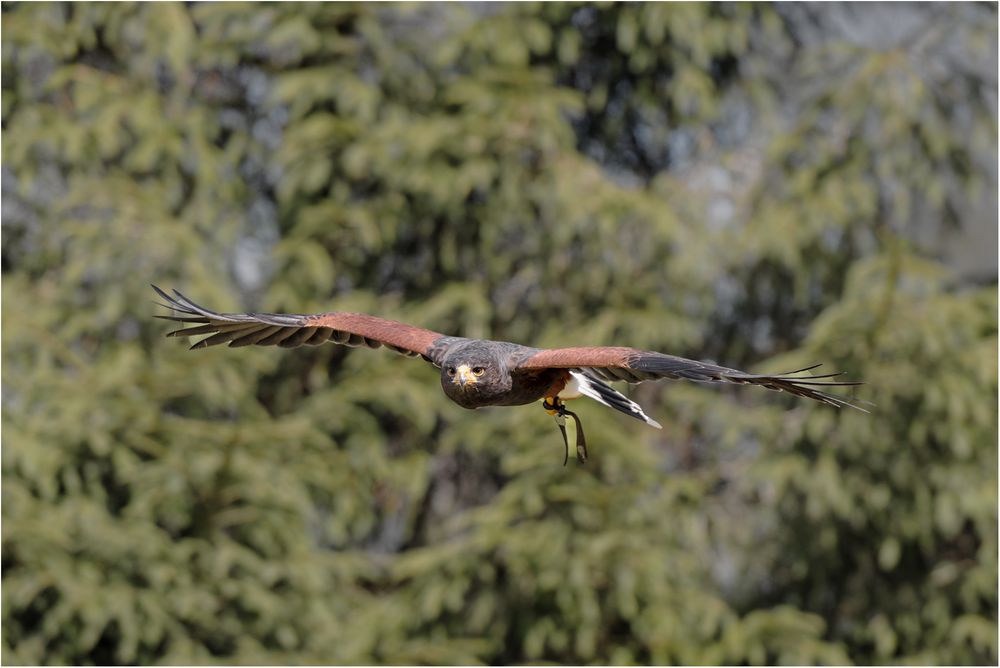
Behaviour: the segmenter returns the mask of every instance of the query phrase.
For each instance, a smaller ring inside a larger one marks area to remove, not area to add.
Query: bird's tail
[[[658,429],[663,429],[660,424],[646,415],[639,405],[596,377],[580,369],[571,369],[570,374],[576,379],[580,393],[603,404],[640,420]]]

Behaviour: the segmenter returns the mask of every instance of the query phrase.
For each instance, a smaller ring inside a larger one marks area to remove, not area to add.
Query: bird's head
[[[473,408],[492,404],[494,400],[510,390],[512,381],[509,372],[503,363],[492,351],[479,347],[472,347],[454,351],[443,360],[441,371],[441,381],[443,389],[447,396],[466,408]]]

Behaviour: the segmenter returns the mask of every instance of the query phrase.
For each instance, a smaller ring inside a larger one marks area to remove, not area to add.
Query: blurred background
[[[980,663],[997,663],[997,4],[4,4],[2,15],[3,663],[30,663]],[[155,315],[150,283],[175,288],[219,311],[364,311],[453,334],[546,346],[618,344],[664,351],[755,371],[779,371],[819,362],[868,382],[856,395],[876,405],[869,416],[751,389],[648,382],[629,391],[665,429],[656,431],[596,404],[576,406],[586,422],[592,460],[562,467],[563,445],[551,418],[533,406],[466,412],[441,395],[435,368],[388,352],[337,347],[188,350]]]

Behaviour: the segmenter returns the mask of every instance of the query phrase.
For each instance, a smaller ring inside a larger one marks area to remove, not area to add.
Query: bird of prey
[[[165,302],[162,306],[180,314],[155,316],[186,325],[166,335],[184,337],[208,335],[190,347],[196,349],[227,343],[230,347],[275,345],[286,348],[330,342],[348,346],[386,347],[410,357],[420,357],[440,369],[440,382],[445,395],[463,408],[475,409],[487,406],[516,406],[541,401],[544,409],[555,418],[563,437],[567,462],[569,449],[564,417],[571,416],[576,424],[576,455],[581,464],[588,457],[584,432],[578,416],[566,408],[564,401],[584,396],[640,420],[653,427],[662,428],[640,406],[608,385],[606,381],[624,381],[631,384],[666,378],[706,382],[756,385],[806,398],[836,407],[849,407],[866,410],[847,400],[818,388],[855,385],[861,382],[830,380],[842,374],[802,375],[821,365],[775,375],[752,374],[706,362],[626,347],[580,347],[540,349],[509,342],[456,337],[362,313],[332,312],[318,314],[218,313],[197,305],[175,289],[172,297],[154,285],[153,289]]]

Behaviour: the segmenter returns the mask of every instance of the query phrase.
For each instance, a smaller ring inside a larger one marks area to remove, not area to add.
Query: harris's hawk
[[[800,396],[832,406],[866,410],[847,400],[818,388],[857,385],[861,382],[829,380],[841,374],[803,375],[820,365],[776,375],[752,374],[729,368],[661,353],[625,347],[585,347],[539,349],[508,342],[456,337],[361,313],[333,312],[318,314],[218,313],[199,306],[174,289],[172,297],[154,285],[153,289],[167,303],[159,305],[181,314],[155,316],[187,325],[166,335],[185,337],[209,335],[192,345],[192,350],[226,343],[231,347],[276,345],[287,348],[331,342],[349,346],[386,347],[410,357],[420,357],[441,369],[441,385],[445,395],[464,408],[523,405],[538,401],[556,418],[568,450],[564,416],[571,416],[576,422],[577,458],[583,463],[587,456],[584,433],[577,415],[565,408],[564,400],[585,396],[660,429],[661,425],[646,415],[640,406],[607,384],[606,380],[639,383],[646,380],[671,379],[755,385]]]

